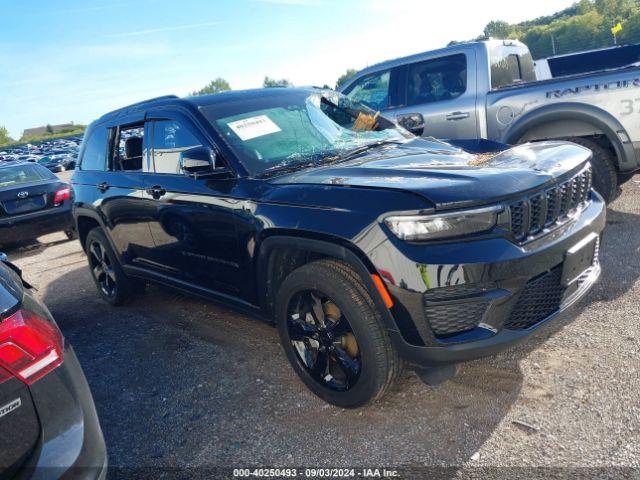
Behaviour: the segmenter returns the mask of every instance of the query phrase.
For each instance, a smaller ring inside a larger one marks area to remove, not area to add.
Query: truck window
[[[174,120],[159,120],[153,122],[152,132],[153,162],[156,173],[176,174],[181,172],[179,160],[181,152],[197,146],[202,146],[201,142],[182,124]]]
[[[467,67],[465,54],[456,54],[409,65],[407,75],[407,106],[454,99],[463,94],[467,87]]]
[[[490,60],[491,88],[495,89],[516,83],[535,81],[536,79],[534,63],[530,53],[526,48],[521,48],[508,45],[495,45],[491,48],[490,55]]]
[[[356,101],[363,103],[374,110],[379,111],[386,109],[389,105],[389,94],[390,70],[380,72],[361,78],[348,88],[345,93],[348,97]]]
[[[89,138],[86,139],[86,143],[80,165],[80,170],[97,171],[105,170],[108,146],[108,130],[103,127],[97,127],[89,134]]]

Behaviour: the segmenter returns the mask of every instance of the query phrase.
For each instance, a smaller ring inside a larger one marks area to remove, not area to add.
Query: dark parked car
[[[4,254],[0,254],[3,260],[0,264],[0,478],[56,478],[101,479],[106,477],[107,459],[105,445],[90,390],[72,347],[66,342],[47,308],[33,296],[28,285],[23,282],[18,269],[7,262]]]
[[[51,155],[47,155],[40,158],[37,162],[38,164],[43,166],[55,173],[63,172],[68,169],[72,169],[75,164],[75,162],[70,156],[61,154],[55,154]]]
[[[119,305],[138,290],[139,282],[154,281],[231,305],[275,321],[286,353],[295,371],[309,388],[326,401],[345,407],[356,407],[380,397],[398,376],[405,361],[433,383],[452,374],[451,364],[495,353],[521,340],[583,296],[599,276],[598,243],[605,221],[604,201],[591,188],[590,150],[567,142],[530,143],[498,153],[475,155],[440,141],[415,137],[361,104],[327,90],[282,88],[232,92],[181,99],[171,96],[147,101],[107,114],[90,125],[81,148],[79,166],[72,179],[76,196],[73,209],[79,234],[99,294],[110,304]],[[406,125],[419,134],[421,118],[415,117]]]
[[[43,166],[28,162],[2,162],[0,166],[0,244],[4,245],[21,243],[49,233],[64,231],[70,239],[75,237],[75,228],[71,213],[72,193],[70,186],[65,183]]]

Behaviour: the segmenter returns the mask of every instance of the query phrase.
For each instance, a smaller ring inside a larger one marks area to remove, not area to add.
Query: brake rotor
[[[353,358],[357,357],[359,351],[356,339],[353,333],[349,332],[338,338],[342,348],[346,351],[349,356]],[[323,310],[326,317],[334,324],[338,322],[343,314],[334,302],[329,300],[323,303]]]

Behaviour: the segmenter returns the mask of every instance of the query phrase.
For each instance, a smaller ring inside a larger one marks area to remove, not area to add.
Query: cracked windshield
[[[250,172],[255,175],[266,174],[304,167],[308,165],[334,162],[361,151],[390,143],[402,143],[412,138],[411,134],[398,128],[375,111],[342,95],[331,92],[320,92],[311,94],[307,92],[283,92],[281,96],[257,97],[239,104],[203,107],[203,112],[208,119],[219,131]]]

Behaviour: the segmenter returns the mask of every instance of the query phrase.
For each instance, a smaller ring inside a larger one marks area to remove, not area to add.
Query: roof
[[[38,135],[46,133],[48,128],[50,128],[52,133],[56,133],[66,129],[75,127],[72,121],[71,123],[52,125],[43,126],[30,128],[24,130],[22,136],[24,137]]]
[[[356,80],[368,74],[408,64],[419,62],[441,54],[445,55],[457,49],[471,49],[479,47],[486,48],[485,45],[494,45],[498,44],[513,45],[523,45],[519,40],[487,38],[482,40],[467,42],[463,42],[438,49],[425,51],[407,56],[391,59],[366,67],[347,79],[344,83],[339,86],[338,90],[342,91]]]
[[[181,98],[174,95],[168,95],[149,99],[129,105],[102,115],[96,122],[115,118],[122,116],[152,107],[165,105],[188,104],[198,108],[204,106],[242,99],[286,95],[298,92],[308,92],[317,91],[317,87],[273,87],[269,88],[262,88],[242,90],[233,90],[212,94],[185,97]]]

